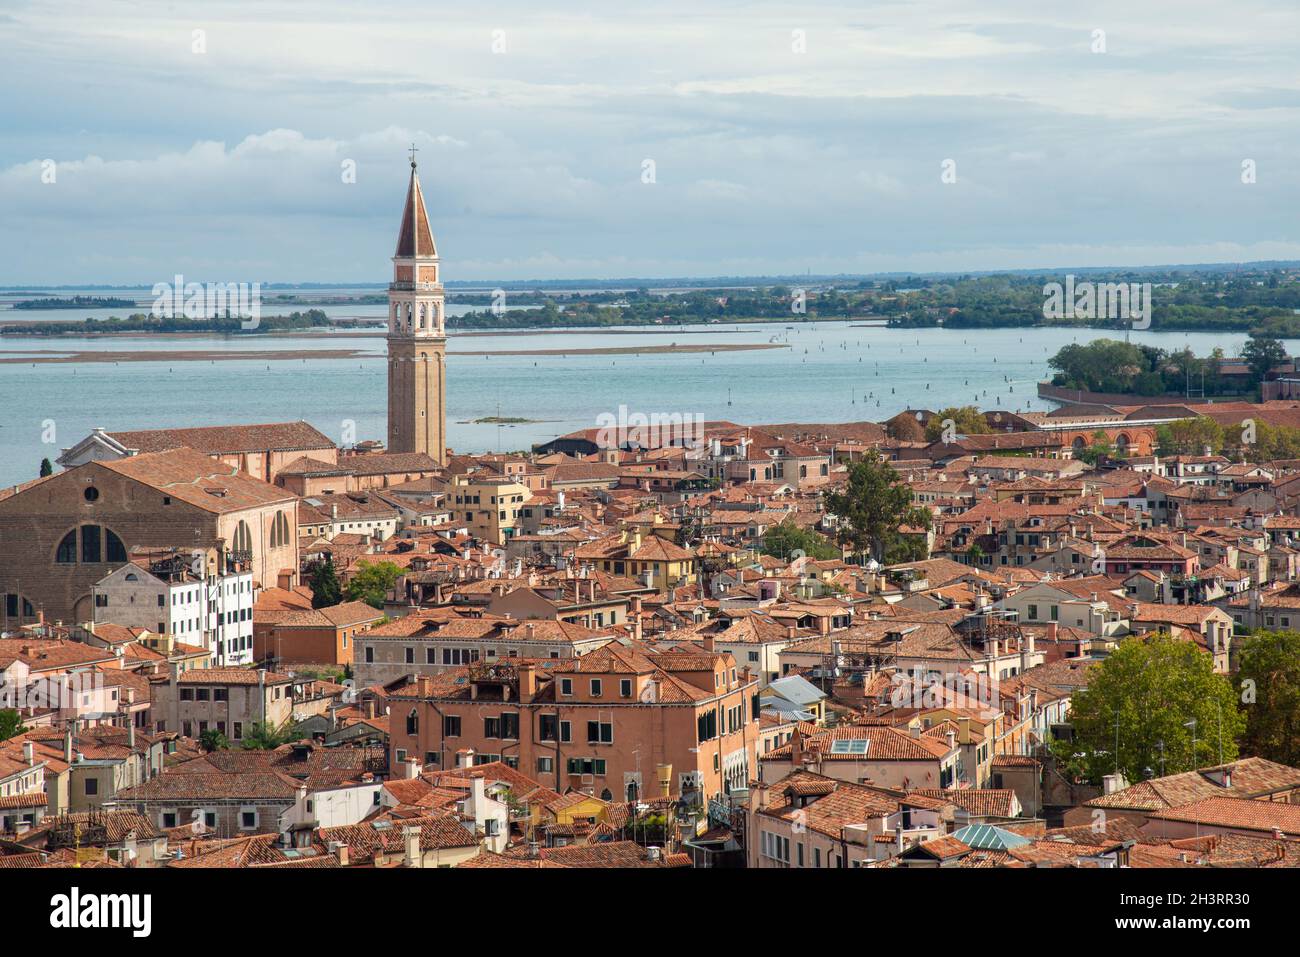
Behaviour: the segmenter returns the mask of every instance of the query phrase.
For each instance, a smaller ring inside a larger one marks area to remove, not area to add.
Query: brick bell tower
[[[388,294],[389,304],[387,345],[388,359],[388,451],[396,453],[423,452],[442,465],[446,463],[444,290],[440,280],[439,258],[430,227],[418,175],[413,146],[410,179],[394,261],[394,271]]]

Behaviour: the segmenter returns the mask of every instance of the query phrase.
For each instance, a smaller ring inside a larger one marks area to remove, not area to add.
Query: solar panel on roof
[[[830,754],[867,754],[869,743],[869,739],[862,739],[838,739],[832,742]]]

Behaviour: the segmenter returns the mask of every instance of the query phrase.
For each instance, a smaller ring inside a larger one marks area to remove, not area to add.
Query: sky
[[[484,280],[924,272],[1300,259],[1300,69],[1300,5],[1292,2],[957,0],[841,3],[690,2],[514,3],[71,0],[2,0],[0,29],[0,284],[152,284],[159,281],[386,282],[414,143],[446,280]]]

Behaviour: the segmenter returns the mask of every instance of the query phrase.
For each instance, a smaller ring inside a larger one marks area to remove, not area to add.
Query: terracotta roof
[[[1271,832],[1277,830],[1293,835],[1300,834],[1300,806],[1287,803],[1218,796],[1150,814],[1153,819],[1186,822],[1195,822],[1205,825]]]
[[[187,447],[209,455],[272,450],[279,451],[333,449],[335,445],[331,439],[306,422],[297,422],[115,432],[106,433],[110,438],[127,448],[146,453]]]
[[[142,454],[116,460],[94,462],[80,468],[87,469],[103,468],[139,482],[205,511],[221,514],[272,504],[296,502],[296,495],[254,478],[234,467],[218,462],[206,455],[189,448],[177,448],[169,451]]]
[[[1086,806],[1095,807],[1156,811],[1187,805],[1197,801],[1220,796],[1243,798],[1263,797],[1272,793],[1300,787],[1300,770],[1257,757],[1247,757],[1226,765],[1176,774],[1141,782],[1108,795],[1103,795],[1085,802]],[[1226,788],[1208,775],[1220,777],[1226,768],[1231,774],[1231,788]]]

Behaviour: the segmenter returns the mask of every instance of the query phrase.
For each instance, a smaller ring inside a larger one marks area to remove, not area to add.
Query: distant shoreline
[[[318,359],[383,359],[381,354],[354,349],[321,349],[317,350],[282,350],[234,351],[210,350],[126,351],[83,351],[35,350],[23,355],[0,356],[0,364],[32,364],[152,362],[276,361]],[[732,352],[790,348],[785,344],[771,344],[706,343],[685,345],[660,345],[567,349],[451,351],[448,355],[457,356],[625,355]]]

